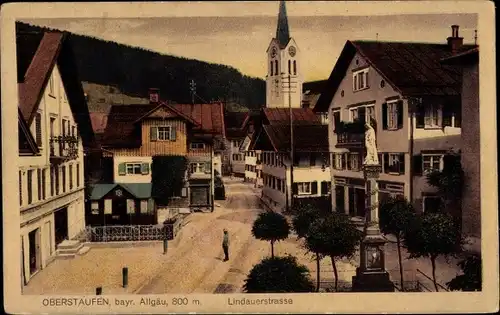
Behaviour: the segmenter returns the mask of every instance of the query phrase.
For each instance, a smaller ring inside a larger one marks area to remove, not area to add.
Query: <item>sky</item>
[[[23,22],[69,31],[73,33],[105,39],[162,53],[232,66],[247,75],[264,78],[266,73],[267,61],[266,51],[271,39],[275,37],[279,2],[268,2],[261,6],[259,15],[226,14],[219,16],[180,16],[137,18],[117,18],[113,17],[81,18],[22,19]],[[447,37],[451,35],[451,25],[456,24],[460,26],[460,36],[464,37],[464,43],[474,43],[474,31],[477,27],[477,14],[413,14],[373,15],[367,16],[336,14],[329,15],[321,10],[321,3],[314,3],[316,11],[310,10],[304,14],[299,2],[286,3],[291,37],[295,39],[300,52],[300,60],[305,81],[310,81],[327,79],[344,45],[347,40],[368,40],[445,43]]]

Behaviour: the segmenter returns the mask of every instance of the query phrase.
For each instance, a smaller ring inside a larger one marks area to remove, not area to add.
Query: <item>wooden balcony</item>
[[[50,161],[53,163],[61,163],[69,160],[78,159],[78,139],[73,136],[54,136],[50,138]]]
[[[337,126],[334,132],[337,136],[336,148],[343,148],[354,149],[363,148],[365,144],[365,125],[363,121],[346,122],[340,121]]]

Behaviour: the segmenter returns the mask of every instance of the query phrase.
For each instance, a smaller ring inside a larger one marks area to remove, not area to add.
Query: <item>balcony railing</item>
[[[364,146],[365,136],[365,126],[363,121],[345,122],[341,121],[338,124],[334,132],[337,136],[337,142],[336,147],[341,148],[361,148]]]
[[[54,136],[50,138],[50,155],[51,159],[56,160],[69,160],[78,158],[78,139],[73,136]]]

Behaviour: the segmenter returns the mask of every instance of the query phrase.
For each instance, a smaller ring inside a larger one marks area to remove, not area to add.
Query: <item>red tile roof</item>
[[[136,147],[141,145],[140,131],[140,124],[136,123],[138,119],[155,109],[159,105],[143,104],[135,104],[133,105],[113,105],[110,110],[107,123],[102,141],[104,145],[116,147]],[[223,103],[214,103],[212,104],[174,104],[170,105],[184,117],[197,123],[193,128],[194,133],[210,134],[217,136],[224,136],[223,111]]]
[[[289,124],[290,120],[290,109],[286,108],[264,108],[263,112],[265,119],[268,124]],[[304,124],[310,125],[311,124],[321,124],[319,117],[314,113],[312,109],[308,108],[292,108],[292,112],[293,122],[295,125]]]
[[[347,41],[333,69],[323,92],[314,109],[318,113],[327,110],[333,97],[345,75],[350,63],[357,52],[366,59],[368,63],[382,75],[386,80],[391,85],[404,96],[454,96],[460,94],[461,74],[459,70],[440,64],[441,59],[451,56],[452,52],[447,44],[412,43],[400,42],[360,41]],[[470,49],[471,45],[463,45],[462,50]]]
[[[329,152],[328,125],[294,125],[293,131],[294,135],[294,149],[298,152]],[[262,127],[276,151],[289,151],[291,142],[290,131],[290,125],[281,124],[283,125],[265,125]]]
[[[63,39],[63,34],[54,32],[50,33],[45,33],[28,67],[24,77],[24,82],[20,83],[18,87],[19,91],[19,106],[26,122],[30,124],[38,107],[39,102],[49,78],[49,76],[57,60]]]

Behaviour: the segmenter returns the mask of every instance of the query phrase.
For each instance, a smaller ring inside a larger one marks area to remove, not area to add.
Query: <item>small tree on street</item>
[[[462,275],[458,275],[449,282],[447,284],[448,289],[455,291],[482,291],[482,264],[480,255],[473,254],[458,263],[458,267],[459,265],[464,273]]]
[[[292,225],[294,230],[297,234],[299,238],[305,238],[309,232],[311,225],[314,221],[320,217],[326,216],[328,213],[317,208],[310,204],[301,204],[296,211],[293,211],[297,214],[293,218]],[[320,281],[320,262],[323,257],[319,252],[314,252],[316,263],[316,291],[319,291]]]
[[[274,243],[278,241],[283,240],[287,238],[290,232],[290,226],[284,216],[278,213],[269,211],[261,213],[254,222],[252,229],[252,233],[254,237],[261,240],[270,241],[271,245],[271,256],[274,257]]]
[[[415,212],[412,205],[403,197],[399,197],[395,198],[391,197],[380,204],[379,210],[380,210],[380,226],[382,233],[395,235],[396,240],[398,255],[400,274],[401,288],[404,292],[404,271],[402,261],[401,247],[404,236],[415,216]]]
[[[437,188],[441,201],[441,205],[442,210],[452,215],[457,223],[460,216],[461,203],[464,183],[464,172],[461,165],[459,154],[448,154],[443,157],[443,167],[442,171],[435,171],[427,174],[427,180],[428,184],[436,188]]]
[[[432,267],[432,277],[436,291],[439,291],[436,278],[436,259],[440,256],[448,257],[457,255],[462,250],[463,240],[459,230],[457,228],[451,215],[443,213],[430,213],[417,218],[413,221],[404,238],[404,244],[410,254],[409,258],[415,258],[426,257],[430,259]]]
[[[359,243],[363,235],[349,219],[346,215],[338,213],[333,213],[327,216],[318,218],[311,224],[309,232],[306,236],[306,247],[312,252],[319,253],[325,256],[329,256],[331,259],[335,280],[335,289],[337,292],[338,286],[338,272],[335,260],[345,258],[352,258],[356,252]]]
[[[248,275],[243,288],[246,293],[274,293],[297,292],[313,292],[314,286],[309,277],[309,271],[306,266],[299,264],[294,256],[288,256],[286,257],[269,257],[264,259],[258,264],[254,266]]]

